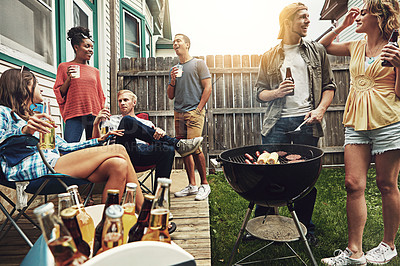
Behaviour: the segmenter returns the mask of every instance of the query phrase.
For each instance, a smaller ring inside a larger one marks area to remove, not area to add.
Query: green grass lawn
[[[332,256],[336,249],[345,249],[347,245],[346,192],[344,186],[344,169],[323,169],[316,185],[318,191],[316,204],[313,215],[313,221],[316,226],[316,235],[319,242],[312,250],[317,261],[319,264],[322,257]],[[212,265],[226,265],[243,221],[249,202],[239,196],[229,185],[221,171],[214,175],[210,175],[209,180],[212,192],[209,198],[212,247]],[[367,180],[366,196],[368,211],[368,217],[364,233],[363,244],[364,252],[378,245],[383,236],[383,225],[380,193],[375,182],[375,170],[371,169],[368,174]],[[285,244],[275,244],[268,247],[261,252],[251,257],[249,261],[268,259],[293,255]],[[235,257],[234,262],[248,255],[266,245],[269,241],[255,240],[240,243],[238,252]],[[311,265],[309,256],[301,240],[289,243],[307,264]],[[250,265],[302,265],[298,259],[288,259],[281,261],[271,261]],[[280,207],[280,215],[291,217],[286,207]],[[396,258],[388,265],[400,265],[400,259]],[[396,245],[399,249],[399,239],[396,239]]]

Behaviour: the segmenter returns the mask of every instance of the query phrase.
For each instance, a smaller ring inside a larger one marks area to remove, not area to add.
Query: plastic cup
[[[80,78],[80,66],[78,65],[71,65],[71,68],[75,70],[75,72],[71,72],[71,77],[74,78]]]
[[[176,77],[182,77],[183,70],[183,66],[181,65],[176,65],[177,70],[178,69]]]

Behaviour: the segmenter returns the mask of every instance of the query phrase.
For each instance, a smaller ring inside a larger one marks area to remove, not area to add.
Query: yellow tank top
[[[343,120],[343,124],[347,127],[352,127],[356,130],[370,130],[380,128],[400,121],[400,101],[395,94],[395,73],[393,67],[382,67],[380,57],[378,58],[365,70],[365,58],[366,40],[352,41],[350,47],[351,60],[350,61],[350,77],[351,77],[349,94],[346,103]]]

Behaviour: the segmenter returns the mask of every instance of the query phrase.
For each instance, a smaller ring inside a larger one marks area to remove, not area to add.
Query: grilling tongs
[[[299,132],[300,130],[301,132],[301,127],[311,119],[311,117],[308,118],[301,123],[297,128],[292,131],[289,131],[285,133],[287,134],[295,134]]]

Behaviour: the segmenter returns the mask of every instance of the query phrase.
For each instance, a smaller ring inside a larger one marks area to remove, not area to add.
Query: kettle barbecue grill
[[[300,223],[294,210],[293,203],[307,194],[314,186],[319,176],[322,165],[322,158],[324,153],[321,149],[311,146],[295,144],[268,144],[266,145],[260,145],[246,146],[227,150],[221,153],[217,159],[221,164],[226,178],[232,188],[241,196],[250,202],[244,218],[243,223],[229,260],[228,265],[232,265],[232,262],[255,204],[271,207],[287,206],[292,216],[293,220],[301,239],[305,244],[313,265],[317,264],[306,238]],[[279,164],[267,165],[247,164],[245,154],[255,155],[257,151],[265,151],[269,152],[280,151],[290,154],[295,154],[300,155],[302,160],[292,162],[287,160],[285,156],[279,156]]]

